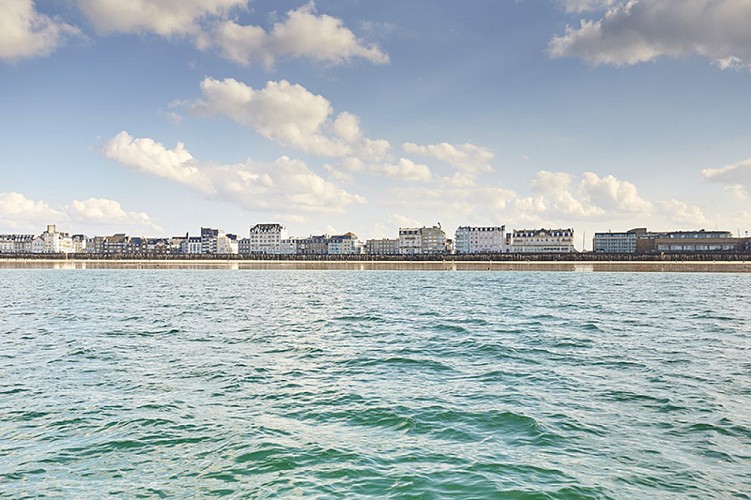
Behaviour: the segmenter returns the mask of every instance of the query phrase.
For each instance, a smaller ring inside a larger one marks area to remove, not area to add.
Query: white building
[[[513,230],[507,243],[509,251],[513,253],[570,253],[575,252],[574,241],[574,230],[570,228],[566,229],[555,229]]]
[[[328,255],[345,255],[358,254],[362,252],[362,246],[357,236],[353,233],[349,232],[343,235],[333,235],[328,238]]]
[[[407,255],[420,254],[422,249],[422,233],[420,228],[399,228],[399,253],[403,255]]]
[[[32,241],[31,247],[33,253],[72,253],[73,249],[73,239],[66,233],[61,233],[56,231],[56,225],[52,224],[47,226],[46,231]]]
[[[480,227],[460,226],[455,233],[455,252],[461,254],[494,253],[506,252],[506,244],[505,226],[485,227]]]
[[[180,253],[187,254],[202,254],[202,237],[193,237],[189,236],[181,240],[180,247]]]
[[[239,254],[239,243],[235,235],[231,234],[227,234],[219,233],[217,237],[216,244],[216,254]]]
[[[0,236],[0,253],[13,253],[17,254],[22,253],[32,253],[33,248],[32,247],[35,236],[33,235],[17,234],[4,234]]]
[[[249,241],[249,253],[256,254],[277,254],[281,253],[281,241],[287,239],[287,232],[286,227],[276,223],[268,224],[257,224],[250,228]]]

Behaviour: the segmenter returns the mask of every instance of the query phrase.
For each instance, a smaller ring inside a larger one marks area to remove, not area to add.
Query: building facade
[[[281,242],[288,238],[286,227],[276,223],[270,224],[257,224],[250,228],[249,235],[248,249],[247,253],[256,254],[280,254]]]
[[[365,249],[367,254],[374,255],[399,255],[399,239],[381,238],[383,239],[370,239],[366,241]]]
[[[447,240],[446,235],[442,228],[438,226],[416,228],[399,228],[399,254],[404,255],[433,254],[442,254],[447,252]]]
[[[454,248],[456,253],[461,254],[496,253],[500,253],[505,252],[506,248],[505,226],[483,227],[462,226],[456,229],[455,235]]]
[[[507,241],[508,251],[512,253],[570,253],[575,252],[574,241],[574,230],[570,228],[566,229],[537,229],[529,230],[525,229],[513,231]]]

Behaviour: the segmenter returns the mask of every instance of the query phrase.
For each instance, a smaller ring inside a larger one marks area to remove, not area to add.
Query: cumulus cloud
[[[348,193],[336,185],[324,179],[308,168],[305,163],[283,156],[271,164],[250,161],[233,165],[215,164],[196,160],[180,142],[172,150],[149,138],[135,138],[126,132],[121,132],[106,143],[104,149],[105,156],[135,170],[185,185],[205,195],[232,202],[247,209],[276,210],[314,212],[342,212],[350,203],[362,203],[366,201],[360,196]]]
[[[748,198],[748,190],[751,189],[751,158],[738,163],[715,169],[705,169],[701,171],[702,177],[709,181],[724,185],[725,189],[734,197],[740,200],[744,200]]]
[[[715,169],[705,169],[701,171],[701,175],[706,179],[710,181],[730,185],[737,185],[751,187],[751,158],[738,163]]]
[[[68,37],[81,34],[78,28],[40,13],[36,10],[33,0],[4,0],[2,7],[2,15],[0,15],[0,60],[9,61],[14,61],[25,58],[46,56],[50,54],[63,44]]]
[[[578,13],[602,10],[612,6],[616,0],[559,0],[559,3],[562,4],[566,12],[571,12]]]
[[[674,199],[659,202],[659,206],[665,216],[672,221],[677,223],[684,224],[701,226],[707,223],[707,219],[700,208],[694,205],[689,205],[684,202]]]
[[[564,35],[552,39],[549,45],[549,54],[553,57],[578,57],[591,64],[631,65],[652,60],[660,56],[681,57],[696,55],[706,57],[721,68],[750,68],[751,59],[751,3],[737,0],[636,0],[622,0],[615,4],[599,20],[581,20],[578,27],[567,27]],[[573,7],[604,3],[583,1],[579,2],[567,2]]]
[[[418,164],[411,160],[405,158],[401,158],[397,161],[393,162],[364,162],[358,158],[354,157],[348,157],[343,160],[339,168],[332,165],[327,165],[327,169],[335,177],[351,180],[351,173],[358,173],[362,172],[385,177],[407,181],[424,182],[430,181],[433,177],[432,173],[428,166],[423,164]],[[344,170],[350,173],[341,172],[343,168]]]
[[[305,58],[331,65],[346,63],[355,58],[361,58],[377,64],[384,64],[389,62],[388,55],[381,51],[377,46],[369,45],[357,38],[351,30],[343,25],[342,20],[328,15],[317,15],[313,1],[295,10],[290,10],[284,20],[276,23],[269,32],[258,26],[242,25],[230,20],[224,21],[216,28],[214,43],[219,47],[223,57],[244,65],[259,63],[270,69],[279,57]]]
[[[391,156],[391,144],[385,140],[365,137],[361,128],[359,117],[346,111],[335,116],[332,104],[323,96],[314,94],[299,84],[292,84],[285,80],[268,82],[264,88],[258,90],[231,78],[220,80],[205,77],[200,86],[203,98],[192,103],[191,111],[197,114],[225,116],[237,123],[253,130],[262,136],[281,145],[321,156],[353,159],[367,165],[359,168],[344,167],[351,171],[363,171],[390,176],[402,171],[402,177],[425,178],[430,176],[428,168],[405,159],[394,160]]]
[[[128,211],[124,210],[119,202],[113,200],[100,198],[91,198],[81,201],[75,200],[67,207],[67,211],[74,220],[89,224],[125,226],[135,226],[143,228],[150,228],[161,230],[151,219],[145,212]]]
[[[329,65],[338,65],[357,59],[362,59],[378,64],[389,63],[388,55],[379,48],[360,39],[338,18],[316,12],[315,3],[310,2],[296,9],[288,11],[284,19],[274,24],[269,31],[260,26],[240,24],[229,18],[233,10],[247,9],[247,0],[78,0],[79,7],[99,33],[150,33],[169,38],[186,37],[194,41],[200,49],[216,47],[223,58],[244,65],[258,63],[270,70],[280,57],[304,58]]]
[[[33,224],[45,224],[54,222],[67,220],[68,216],[64,211],[52,208],[45,201],[36,201],[29,199],[21,193],[13,192],[0,193],[0,220],[11,227],[23,227]]]
[[[85,224],[99,226],[113,226],[124,227],[140,230],[161,230],[145,212],[125,211],[117,201],[100,198],[91,198],[82,201],[74,200],[66,206],[54,208],[44,201],[31,200],[22,194],[15,192],[0,193],[0,221],[13,228],[41,227],[51,223],[60,223]]]
[[[537,195],[519,200],[516,206],[521,210],[545,213],[553,212],[568,216],[586,219],[609,215],[632,213],[648,213],[652,208],[652,204],[640,197],[636,187],[628,181],[621,181],[611,175],[602,178],[591,172],[585,172],[578,183],[574,183],[574,177],[571,173],[540,171],[536,175],[531,184]]]
[[[193,105],[194,111],[215,115],[223,115],[244,126],[251,128],[262,136],[286,146],[322,156],[343,156],[352,152],[352,145],[348,144],[342,137],[327,133],[328,127],[333,126],[330,117],[333,111],[331,103],[322,96],[311,93],[301,85],[291,84],[285,80],[277,82],[269,81],[263,89],[257,90],[234,79],[216,80],[212,78],[206,78],[199,84],[204,98]],[[341,122],[338,128],[342,128]]]
[[[246,0],[78,0],[79,7],[100,33],[152,33],[166,37],[193,35],[198,35],[202,32],[201,21],[206,19],[226,16],[232,8],[248,5]]]
[[[408,142],[403,144],[404,151],[408,153],[430,156],[453,166],[464,173],[476,175],[480,173],[493,172],[494,170],[489,163],[495,156],[489,149],[468,143],[459,145],[455,145],[444,142],[436,144],[422,145]]]

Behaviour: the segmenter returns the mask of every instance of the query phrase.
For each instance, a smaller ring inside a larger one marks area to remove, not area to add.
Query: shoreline
[[[575,272],[690,272],[751,273],[751,261],[451,261],[416,261],[348,260],[334,261],[298,260],[181,260],[122,259],[102,260],[76,259],[26,259],[0,258],[0,269],[36,269],[91,270],[117,269],[168,270],[190,269],[203,270],[339,270],[438,271],[542,271]]]

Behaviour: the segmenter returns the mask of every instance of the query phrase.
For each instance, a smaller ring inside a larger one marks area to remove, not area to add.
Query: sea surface
[[[219,495],[259,498],[751,498],[751,274],[363,271],[79,270],[1,270],[0,275],[0,496],[9,498],[200,497]]]

